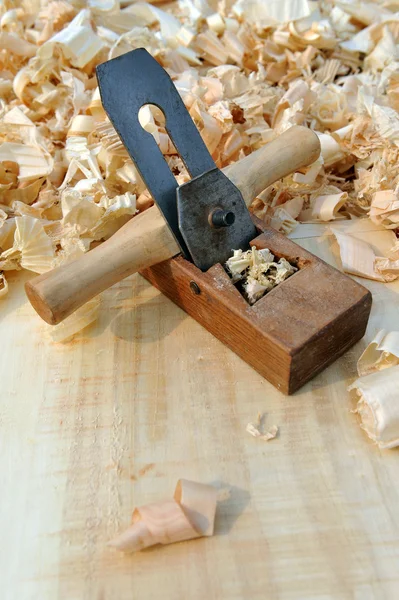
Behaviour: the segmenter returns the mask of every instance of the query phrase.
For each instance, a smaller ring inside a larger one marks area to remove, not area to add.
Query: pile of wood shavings
[[[268,292],[284,281],[299,269],[292,265],[284,258],[276,259],[269,249],[265,249],[257,250],[254,246],[252,249],[244,252],[241,249],[235,250],[233,256],[228,259],[226,263],[226,269],[231,276],[234,283],[239,283],[244,294],[250,305],[252,305],[260,299]]]
[[[316,222],[359,217],[369,218],[379,227],[394,230],[399,226],[399,174],[396,168],[399,156],[399,75],[398,64],[399,16],[396,0],[365,2],[354,0],[282,0],[272,3],[262,0],[180,0],[165,4],[110,0],[71,1],[5,0],[0,9],[0,296],[7,294],[6,271],[23,268],[40,273],[80,255],[111,235],[137,212],[151,206],[152,199],[102,109],[95,74],[96,65],[139,47],[145,47],[170,74],[217,165],[222,168],[269,142],[295,123],[315,129],[321,139],[322,155],[311,167],[287,177],[265,190],[253,203],[254,213],[286,234],[300,222]],[[189,178],[167,135],[159,111],[148,108],[140,116],[142,126],[155,137],[180,185]],[[399,253],[394,244],[391,256],[370,258],[365,276],[385,281],[384,272],[392,278],[399,276]],[[343,268],[359,273],[351,240],[345,240],[348,257]],[[374,258],[386,258],[386,262],[375,269]]]

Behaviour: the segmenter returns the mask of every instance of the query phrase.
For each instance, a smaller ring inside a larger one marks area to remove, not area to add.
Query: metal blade
[[[143,105],[154,104],[164,113],[166,122],[165,127],[177,151],[191,176],[196,177],[211,169],[215,169],[215,164],[206,147],[182,100],[169,75],[145,49],[140,48],[99,65],[96,70],[103,107],[125,146],[130,156],[172,231],[184,254],[190,256],[178,225],[176,194],[177,183],[152,135],[143,129],[138,119],[139,110]]]
[[[241,194],[231,181],[217,168],[169,75],[145,49],[137,49],[96,67],[103,106],[186,257],[190,259],[204,271],[217,262],[224,262],[231,254],[232,249],[247,247],[256,234],[256,230]],[[154,104],[164,113],[166,130],[193,180],[179,187],[153,137],[141,127],[138,117],[140,108],[147,104]]]
[[[179,225],[193,261],[198,268],[205,271],[218,262],[223,263],[231,256],[234,249],[247,249],[251,240],[257,236],[257,231],[240,191],[219,169],[216,168],[178,187],[177,194]]]

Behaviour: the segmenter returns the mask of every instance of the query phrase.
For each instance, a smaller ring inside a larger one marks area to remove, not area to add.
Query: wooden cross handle
[[[46,322],[53,325],[60,322],[93,297],[131,274],[177,255],[180,250],[164,219],[155,205],[129,221],[108,240],[83,256],[35,278],[26,283],[25,288],[29,300],[36,311]],[[295,126],[288,130],[276,139],[240,161],[224,169],[224,173],[231,179],[240,190],[248,206],[257,195],[271,184],[290,173],[315,161],[320,154],[320,143],[315,133],[305,127]]]

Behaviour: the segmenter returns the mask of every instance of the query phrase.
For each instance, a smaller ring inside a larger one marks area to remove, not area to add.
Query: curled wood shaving
[[[356,390],[359,397],[356,410],[360,417],[361,421],[361,426],[366,432],[369,437],[382,449],[391,448],[395,447],[399,445],[399,405],[398,400],[399,378],[399,366],[394,366],[388,369],[378,370],[367,375],[361,377],[350,386],[348,390]]]
[[[281,23],[285,23],[289,21],[299,19],[308,16],[311,11],[311,4],[306,0],[295,0],[265,3],[260,0],[239,0],[233,5],[233,10],[235,14],[243,19],[246,19],[255,26],[261,28],[267,27]]]
[[[399,331],[394,331],[388,332],[384,330],[380,330],[373,339],[360,357],[357,364],[358,375],[361,376],[367,375],[373,372],[385,369],[394,366],[399,365]]]
[[[359,379],[350,386],[348,390],[355,390],[359,398],[356,409],[361,421],[361,426],[372,440],[381,448],[392,448],[399,445],[399,406],[398,401],[399,379],[399,331],[392,331],[380,330],[369,344],[359,359],[357,365]]]
[[[157,544],[166,544],[213,535],[218,493],[213,486],[182,479],[177,484],[173,500],[157,502],[134,509],[131,526],[108,544],[123,552],[135,552]]]
[[[58,46],[72,66],[80,68],[86,67],[89,62],[98,54],[103,47],[103,43],[101,39],[93,30],[90,22],[91,14],[88,8],[80,11],[72,21],[63,29],[52,37],[41,46],[38,51],[38,57],[44,60],[48,60],[52,58]]]
[[[27,216],[15,217],[15,230],[13,246],[9,249],[4,251],[0,256],[0,268],[4,270],[11,270],[20,268],[24,268],[39,273],[43,273],[51,268],[55,254],[52,242],[45,232],[43,226],[39,220],[33,217]]]
[[[264,415],[263,417],[259,412],[255,423],[248,423],[246,427],[247,432],[254,437],[259,438],[265,441],[269,441],[273,439],[277,436],[279,429],[275,424],[266,431],[263,431],[262,421],[264,420]]]
[[[396,229],[399,225],[399,198],[397,193],[393,190],[380,190],[382,191],[375,192],[373,196],[369,213],[370,219],[377,224],[381,224],[385,227],[391,229]]]
[[[382,257],[376,257],[374,263],[374,267],[375,271],[383,277],[386,282],[395,281],[399,276],[399,260],[392,260],[388,258]]]
[[[8,283],[3,272],[0,272],[0,298],[4,297],[8,292]]]
[[[399,276],[398,261],[393,261],[387,258],[376,256],[373,247],[367,242],[346,233],[340,232],[337,229],[331,228],[337,240],[339,247],[342,266],[344,272],[354,275],[370,279],[387,283],[396,280]]]
[[[312,217],[319,220],[324,221],[330,221],[337,217],[338,212],[345,204],[347,200],[348,196],[346,192],[340,192],[342,193],[334,194],[317,196],[314,201],[312,212]]]

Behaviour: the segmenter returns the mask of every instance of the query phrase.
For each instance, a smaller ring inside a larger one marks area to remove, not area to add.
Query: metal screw
[[[195,295],[199,295],[201,292],[201,291],[197,283],[193,281],[191,281],[189,285],[190,285],[190,288]]]
[[[234,224],[235,220],[235,214],[230,211],[226,211],[222,209],[215,209],[211,214],[211,225],[217,228],[224,227],[228,227]]]

